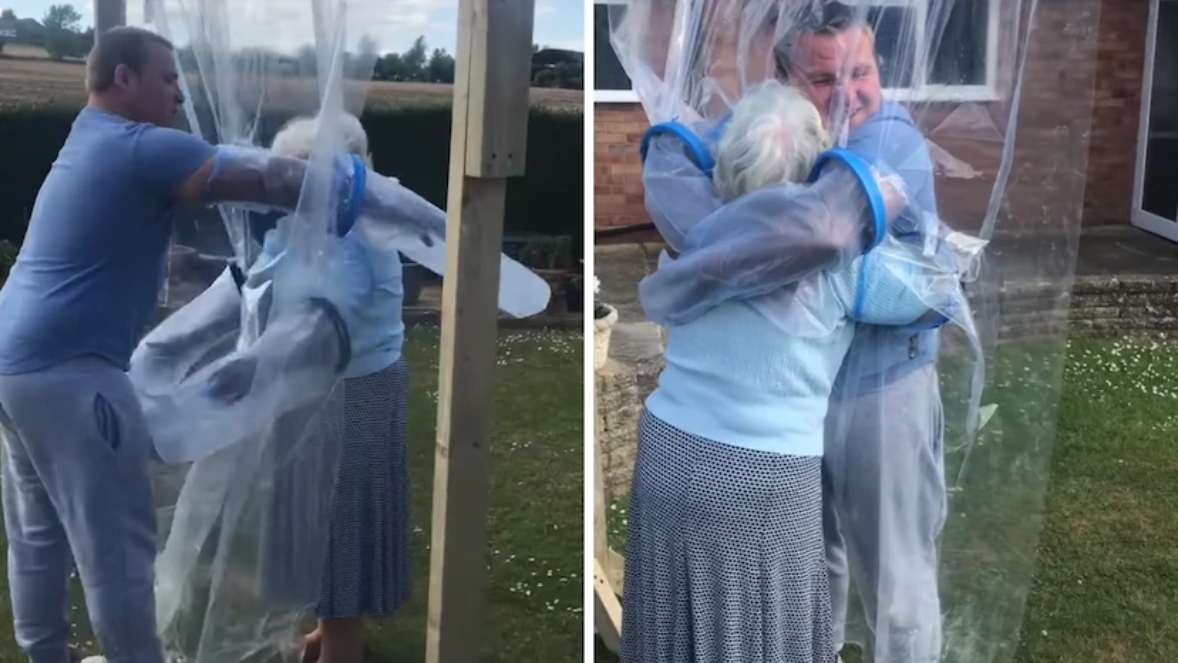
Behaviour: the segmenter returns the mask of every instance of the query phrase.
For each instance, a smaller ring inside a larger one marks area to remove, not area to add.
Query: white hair
[[[304,159],[309,158],[320,118],[307,116],[293,118],[283,126],[272,141],[271,150],[278,155],[296,157]],[[342,113],[338,119],[344,145],[348,152],[363,157],[371,167],[367,135],[358,118],[348,113]]]
[[[818,155],[829,146],[830,140],[817,109],[800,91],[769,79],[755,87],[737,103],[719,142],[713,179],[716,190],[724,199],[729,200],[768,185],[784,182],[801,182],[806,180]]]

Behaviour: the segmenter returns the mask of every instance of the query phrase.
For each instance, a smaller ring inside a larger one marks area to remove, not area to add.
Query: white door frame
[[[1157,215],[1142,209],[1144,190],[1145,167],[1149,135],[1149,122],[1152,102],[1154,63],[1156,53],[1158,26],[1161,0],[1150,0],[1149,17],[1148,21],[1141,106],[1134,185],[1133,203],[1131,210],[1131,224],[1174,241],[1178,241],[1178,222]]]

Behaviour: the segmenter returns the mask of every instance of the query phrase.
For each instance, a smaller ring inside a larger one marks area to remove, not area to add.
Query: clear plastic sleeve
[[[227,178],[233,167],[261,167],[263,194],[248,199],[282,207],[283,255],[278,262],[263,254],[262,236],[257,206],[221,204],[192,218],[179,218],[170,275],[169,315],[143,338],[132,359],[130,372],[161,461],[154,477],[160,544],[156,567],[157,625],[167,659],[201,663],[252,660],[290,660],[297,654],[299,629],[318,603],[341,439],[337,382],[350,357],[349,307],[357,280],[344,275],[336,228],[341,215],[340,156],[348,151],[337,118],[360,113],[380,42],[370,17],[383,8],[376,2],[249,0],[245,2],[148,0],[145,15],[128,17],[172,41],[185,94],[184,113],[189,130],[221,147],[218,176]],[[262,156],[277,127],[294,116],[320,117],[305,161]]]

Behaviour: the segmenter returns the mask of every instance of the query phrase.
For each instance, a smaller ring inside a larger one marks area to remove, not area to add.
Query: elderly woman
[[[403,340],[401,263],[395,257],[375,250],[349,233],[340,239],[341,258],[365,267],[346,272],[368,281],[361,287],[348,288],[350,292],[365,293],[348,308],[354,312],[349,319],[351,358],[336,394],[342,393],[342,426],[325,428],[343,436],[326,563],[324,567],[318,626],[307,638],[305,657],[329,663],[360,663],[363,649],[363,618],[390,616],[409,598],[411,581],[408,562],[408,502],[405,431],[409,371],[401,354]],[[296,118],[283,127],[274,139],[271,150],[280,155],[309,158],[316,126],[313,118]],[[355,116],[343,115],[341,128],[347,150],[370,161],[366,134]]]
[[[390,179],[368,171],[361,201],[341,190],[339,198],[315,199],[265,232],[262,250],[245,273],[231,266],[205,291],[167,318],[143,339],[131,360],[131,372],[159,460],[180,466],[178,493],[160,509],[168,518],[168,541],[157,559],[160,626],[186,656],[191,642],[226,653],[288,648],[294,619],[315,607],[321,619],[313,634],[301,639],[305,658],[357,662],[362,653],[363,617],[391,615],[409,596],[405,434],[406,370],[400,355],[404,327],[401,318],[400,246],[430,269],[438,269],[444,213]],[[254,179],[305,171],[304,160],[324,118],[294,120],[277,134],[272,151],[232,149],[230,167]],[[500,308],[514,315],[528,316],[543,308],[549,296],[547,284],[522,266],[501,255]],[[356,117],[335,116],[331,143],[353,153],[349,169],[336,167],[335,176],[362,171],[368,141]],[[240,617],[226,615],[219,602],[248,596],[259,629],[240,631]],[[326,205],[340,203],[336,235],[306,233]],[[307,248],[321,262],[309,270]],[[260,216],[250,226],[266,225]]]
[[[824,422],[830,392],[854,332],[854,321],[906,326],[932,314],[930,308],[950,307],[956,292],[946,292],[943,301],[928,302],[930,289],[918,260],[904,260],[907,247],[886,243],[842,270],[817,273],[798,285],[789,319],[771,321],[747,301],[726,301],[689,322],[669,326],[664,369],[639,423],[639,448],[632,488],[624,590],[623,660],[631,663],[702,661],[782,662],[829,661],[835,659],[823,538],[821,468]],[[723,198],[730,200],[767,185],[804,181],[829,141],[815,106],[797,91],[770,80],[748,93],[736,107],[717,147],[714,187]],[[876,174],[891,217],[904,205],[891,181]]]

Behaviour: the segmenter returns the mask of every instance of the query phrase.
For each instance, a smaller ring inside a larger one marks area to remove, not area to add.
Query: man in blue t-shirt
[[[16,641],[33,663],[68,662],[67,579],[71,560],[79,571],[93,628],[110,663],[162,663],[162,654],[155,630],[153,579],[155,523],[147,466],[152,446],[139,404],[126,372],[132,351],[152,319],[175,209],[220,198],[294,205],[302,172],[278,188],[249,172],[212,183],[215,148],[196,136],[171,128],[182,99],[171,44],[160,36],[136,28],[116,28],[102,34],[87,61],[88,103],[79,115],[39,192],[19,257],[0,293],[0,437],[4,438],[3,502]]]

